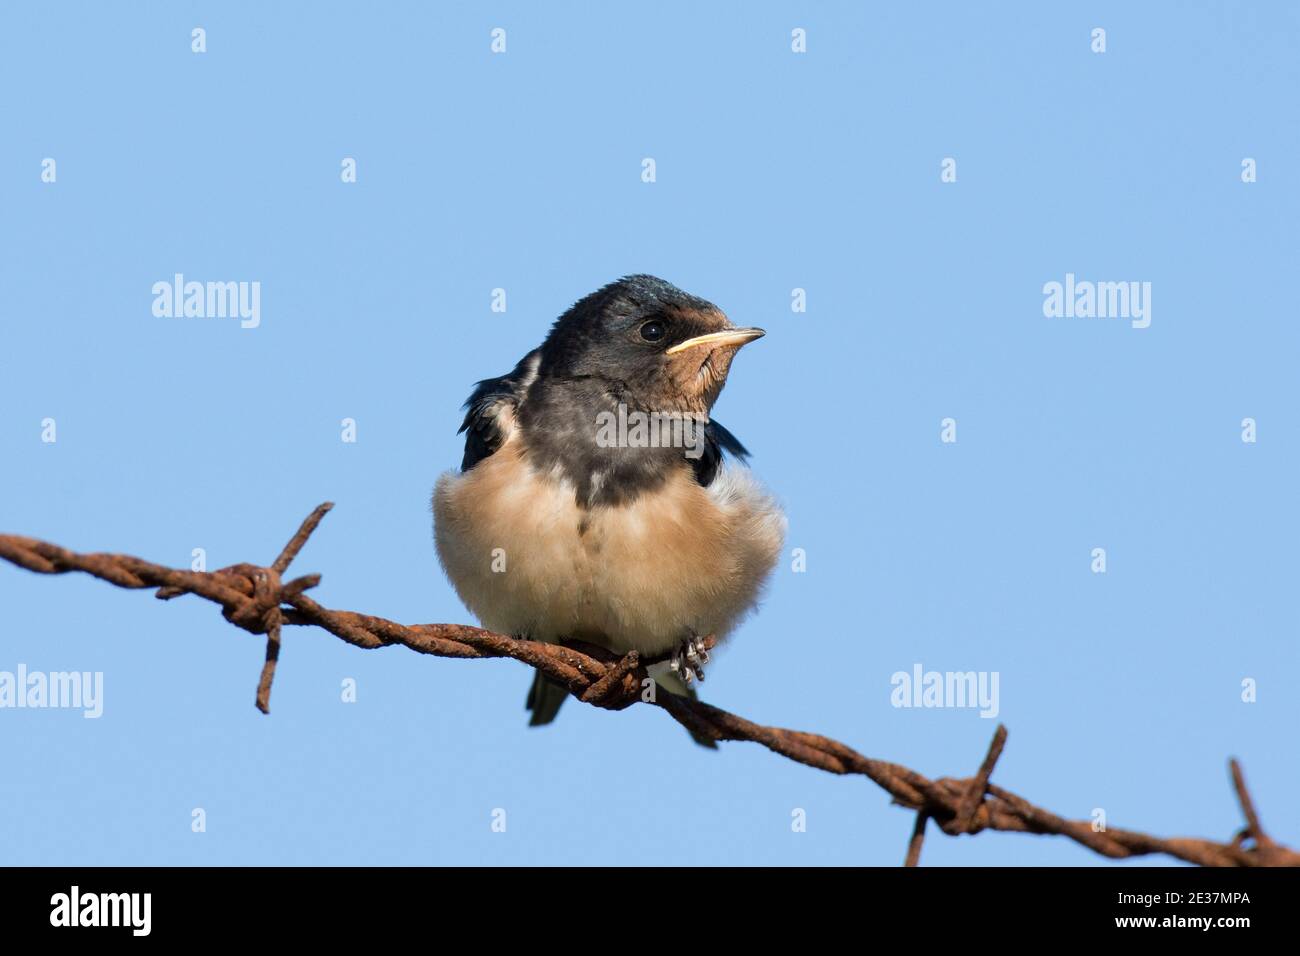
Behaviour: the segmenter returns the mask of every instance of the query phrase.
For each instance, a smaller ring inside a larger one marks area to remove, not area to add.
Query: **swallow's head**
[[[765,334],[760,328],[738,328],[712,303],[687,293],[661,279],[644,274],[621,279],[581,299],[557,320],[542,347],[541,372],[551,379],[595,379],[645,409],[690,412],[707,415],[723,388],[732,361],[739,348]]]

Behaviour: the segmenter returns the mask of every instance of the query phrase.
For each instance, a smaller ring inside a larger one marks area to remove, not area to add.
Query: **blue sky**
[[[210,566],[269,561],[315,503],[338,502],[294,568],[323,573],[318,601],[411,623],[470,620],[434,561],[428,497],[438,473],[459,463],[459,407],[476,379],[505,373],[574,299],[625,273],[654,272],[770,333],[739,356],[715,414],[753,450],[753,466],[790,515],[788,548],[763,607],[714,658],[706,699],[757,721],[819,732],[934,776],[973,773],[997,724],[972,710],[891,707],[891,674],[913,668],[997,673],[1009,743],[993,779],[1060,814],[1160,833],[1228,838],[1240,824],[1225,759],[1241,757],[1266,826],[1285,841],[1300,833],[1296,628],[1296,331],[1298,19],[1286,4],[660,4],[505,4],[7,4],[0,16],[0,81],[8,92],[0,153],[0,530],[187,567],[200,546]],[[196,598],[164,603],[84,577],[45,578],[0,565],[0,669],[103,671],[104,716],[92,721],[71,710],[0,710],[0,861],[69,864],[594,863],[897,864],[913,821],[867,780],[822,774],[743,743],[706,753],[655,708],[609,713],[569,702],[551,728],[525,727],[526,667],[356,649],[310,628],[288,632],[269,718],[252,707],[263,644]],[[260,323],[155,317],[151,287],[179,272],[193,280],[260,282]],[[1103,861],[1063,840],[987,834],[927,841],[927,864],[1089,864]],[[1043,285],[1079,280],[1151,282],[1151,323],[1044,316]],[[491,289],[507,289],[507,313],[490,311]],[[506,29],[506,53],[490,53],[492,28]],[[807,30],[807,54],[790,51],[793,28]],[[791,289],[806,289],[807,312],[791,312]],[[956,419],[957,442],[940,442],[942,419]],[[357,421],[357,442],[340,441],[341,419]],[[206,29],[207,52],[191,52],[192,28]],[[940,182],[943,159],[956,159],[957,182]],[[345,157],[357,160],[357,182],[340,181]]]

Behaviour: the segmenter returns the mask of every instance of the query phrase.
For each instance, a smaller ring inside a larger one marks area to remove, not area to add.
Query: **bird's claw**
[[[710,656],[704,639],[692,633],[690,637],[684,640],[673,652],[670,658],[670,669],[679,676],[688,685],[695,679],[702,683],[705,678],[703,665],[709,663]]]

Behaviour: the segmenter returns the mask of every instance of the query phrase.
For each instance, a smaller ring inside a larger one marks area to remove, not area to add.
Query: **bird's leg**
[[[702,683],[705,678],[703,667],[711,659],[704,641],[692,629],[689,634],[673,652],[670,658],[670,669],[681,677],[688,686],[694,678]]]

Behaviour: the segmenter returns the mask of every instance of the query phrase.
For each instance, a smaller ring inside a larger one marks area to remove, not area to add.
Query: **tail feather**
[[[568,693],[567,689],[551,681],[539,671],[534,673],[534,678],[526,702],[526,709],[532,713],[529,722],[530,727],[548,724],[554,720]]]
[[[659,690],[669,692],[693,700],[698,700],[698,696],[695,683],[688,684],[675,673],[666,669],[663,673],[654,675]],[[692,738],[698,745],[710,749],[717,749],[717,742],[710,738],[688,730]]]
[[[539,671],[536,672],[526,700],[526,709],[531,712],[529,726],[541,726],[552,722],[569,694],[567,689],[553,682]],[[693,700],[698,699],[695,687],[687,684],[669,670],[655,677],[659,690],[683,696]],[[692,731],[690,736],[698,745],[711,749],[717,749],[716,741]]]

